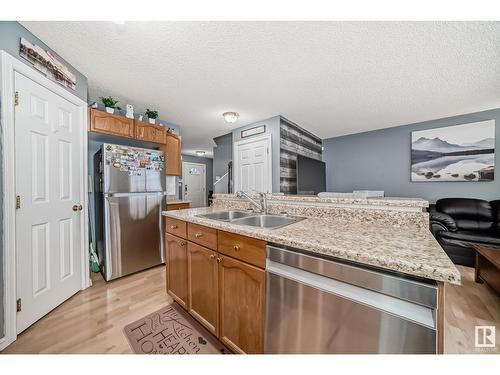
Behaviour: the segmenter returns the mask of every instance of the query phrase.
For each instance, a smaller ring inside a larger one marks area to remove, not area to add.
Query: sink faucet
[[[260,210],[262,214],[267,214],[267,198],[265,193],[258,193],[260,198],[259,201],[257,201],[243,191],[238,191],[236,194],[237,197],[242,198],[246,198],[246,199]]]

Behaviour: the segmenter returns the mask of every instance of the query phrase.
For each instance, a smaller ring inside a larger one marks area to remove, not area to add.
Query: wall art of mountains
[[[464,129],[464,125],[420,131],[412,133],[411,162],[411,181],[494,181],[495,124],[492,120],[493,126],[483,126],[479,129]],[[448,129],[452,132],[453,136],[445,134]],[[473,136],[476,141],[469,141]],[[460,140],[462,132],[464,140]],[[476,124],[467,124],[468,127]],[[443,133],[436,136],[438,132]],[[454,142],[448,139],[451,137]]]

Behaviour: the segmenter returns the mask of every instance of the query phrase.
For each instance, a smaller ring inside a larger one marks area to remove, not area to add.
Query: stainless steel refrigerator
[[[103,276],[107,281],[145,269],[165,262],[161,226],[161,211],[165,204],[165,188],[164,155],[162,151],[109,144],[103,144],[102,149],[94,155],[95,210],[96,222],[95,226],[97,250]]]

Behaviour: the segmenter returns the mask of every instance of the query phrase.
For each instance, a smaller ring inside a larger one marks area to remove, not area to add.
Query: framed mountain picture
[[[465,124],[411,132],[411,182],[437,181],[494,181],[495,145],[495,119]]]

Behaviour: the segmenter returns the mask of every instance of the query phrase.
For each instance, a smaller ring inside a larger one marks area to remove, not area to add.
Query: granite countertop
[[[306,202],[307,203],[334,204],[340,204],[376,206],[403,207],[425,208],[429,206],[429,201],[419,198],[391,197],[373,197],[369,198],[353,197],[323,197],[303,195],[267,194],[268,201]],[[214,198],[219,199],[239,199],[233,194],[218,194],[214,194]]]
[[[169,204],[182,204],[191,203],[191,201],[189,200],[167,200],[166,204],[168,205]]]
[[[240,225],[198,217],[196,215],[225,210],[219,208],[206,207],[172,211],[162,211],[163,216],[170,217],[226,231],[260,239],[276,244],[293,247],[311,252],[368,265],[413,276],[457,284],[460,284],[460,273],[437,242],[429,230],[416,228],[398,228],[372,224],[355,223],[329,218],[308,218],[290,225],[276,229],[269,229]]]

